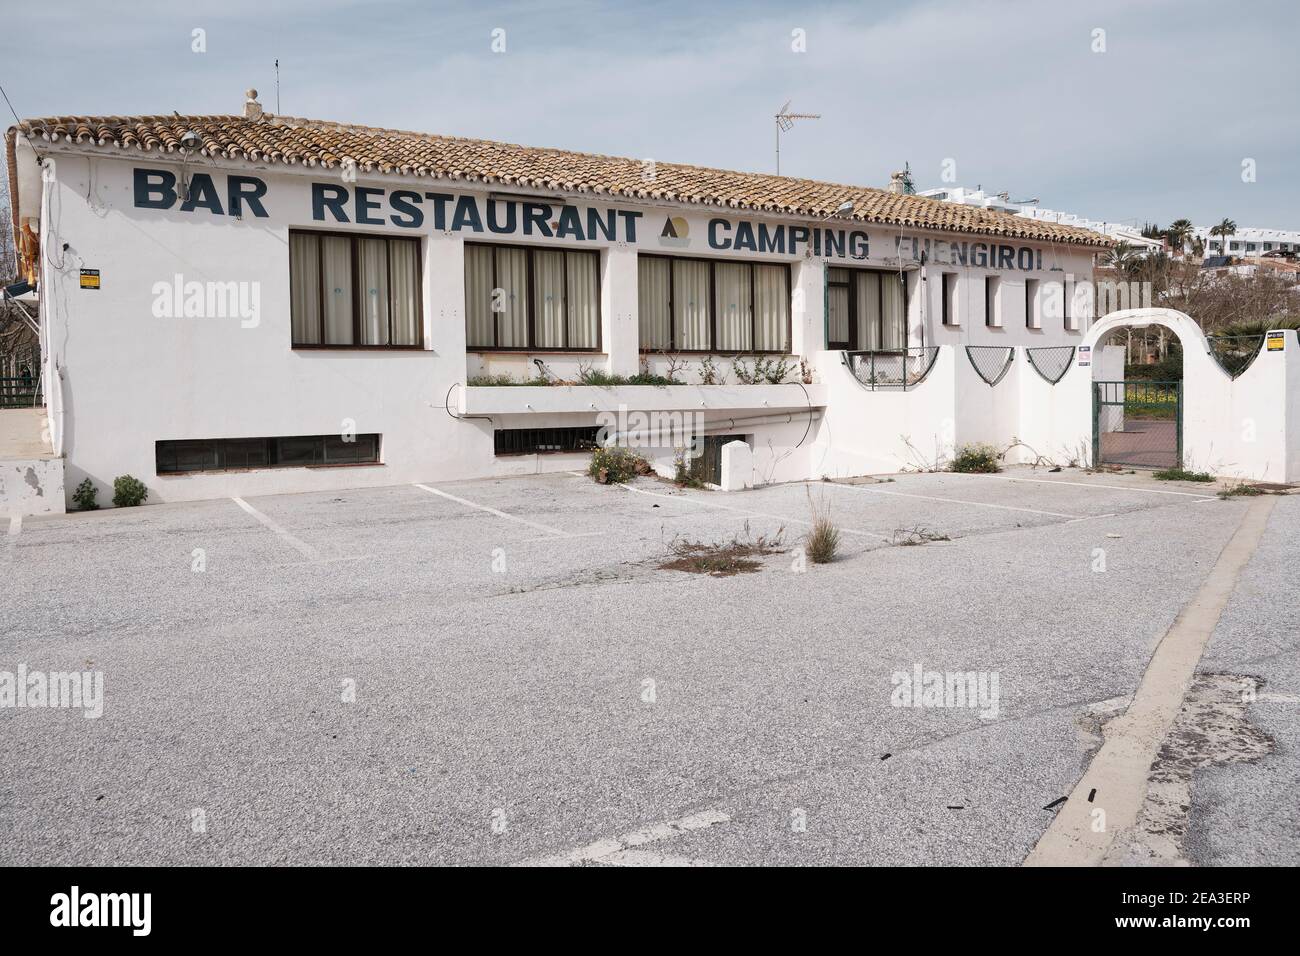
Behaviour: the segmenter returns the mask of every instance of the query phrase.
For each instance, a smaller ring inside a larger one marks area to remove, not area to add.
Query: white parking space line
[[[972,478],[987,478],[1007,481],[1036,483],[1088,488],[1095,488],[1157,494],[1192,497],[1202,499],[1212,499],[1214,496],[1182,491],[1101,484],[1044,479],[1027,478],[1004,475],[953,472],[952,474]]]
[[[647,491],[624,484],[617,485],[627,491],[656,498],[724,510],[747,516],[811,526],[813,522],[808,520],[738,508],[712,501],[706,501],[679,495],[668,495]],[[837,527],[841,533],[887,541],[893,540],[888,536],[881,534],[844,527]]]
[[[629,866],[708,866],[704,861],[658,854],[637,849],[657,841],[730,821],[730,815],[716,810],[707,810],[678,819],[662,822],[615,838],[599,840],[566,852],[527,859],[514,864],[518,866],[573,866],[587,863]]]
[[[7,535],[14,538],[20,534],[22,526],[22,515],[15,514],[10,517],[9,521]]]
[[[830,486],[861,492],[895,497],[916,499],[1018,512],[1076,520],[1087,516],[1081,516],[1020,507],[911,493],[884,491],[860,485],[848,485],[831,482]]]
[[[574,537],[568,532],[512,515],[489,506],[479,504],[423,484],[415,483],[414,486],[427,492],[456,502],[469,507],[486,512],[498,517],[516,522],[559,537]]]
[[[233,501],[240,507],[310,560],[315,561],[321,560],[321,554],[314,548],[296,537],[273,520],[250,505],[240,497],[232,497]]]

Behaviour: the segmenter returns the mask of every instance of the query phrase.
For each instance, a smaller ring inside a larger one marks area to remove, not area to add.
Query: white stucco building
[[[739,438],[751,449],[751,483],[815,477],[890,459],[887,448],[856,458],[855,406],[829,408],[844,387],[875,395],[901,369],[914,385],[931,368],[966,377],[987,349],[1070,348],[1081,342],[1093,317],[1086,283],[1106,238],[1084,229],[868,188],[270,116],[250,96],[243,116],[40,118],[11,127],[7,139],[16,231],[25,270],[39,290],[46,416],[52,455],[64,462],[63,494],[87,477],[103,490],[124,473],[146,482],[150,502],[516,474],[581,466],[597,425],[616,436],[641,435],[659,469],[671,470],[676,442],[665,422],[682,421],[717,444]],[[948,412],[947,444],[998,431],[959,400]],[[779,383],[746,383],[761,362],[787,363]],[[881,419],[856,428],[898,434],[897,423]],[[546,385],[500,385],[542,377]]]
[[[1140,229],[1130,224],[1093,219],[1057,210],[1042,207],[1036,202],[1014,202],[1007,193],[991,194],[980,188],[974,189],[957,186],[921,190],[920,195],[948,202],[994,210],[1042,222],[1071,226],[1092,231],[1106,236],[1117,242],[1123,242],[1144,252],[1157,252],[1165,250],[1165,243],[1142,235]]]

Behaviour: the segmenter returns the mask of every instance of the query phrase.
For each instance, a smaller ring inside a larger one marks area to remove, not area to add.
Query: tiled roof
[[[201,154],[264,163],[336,168],[350,159],[363,171],[633,199],[647,199],[807,217],[826,217],[846,202],[853,203],[853,221],[1104,248],[1114,245],[1110,238],[1081,228],[1031,220],[1004,213],[879,189],[663,162],[648,163],[640,160],[287,117],[175,116],[57,117],[25,120],[16,128],[39,148],[40,141],[94,144],[151,152],[177,153],[182,134],[192,130],[202,138]]]

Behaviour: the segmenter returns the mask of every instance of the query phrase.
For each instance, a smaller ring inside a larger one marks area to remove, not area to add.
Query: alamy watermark
[[[81,709],[87,719],[97,719],[103,714],[103,674],[99,671],[72,672],[28,670],[26,664],[18,664],[16,671],[0,670],[0,708],[32,709],[49,708]]]
[[[625,403],[620,405],[617,412],[605,411],[597,413],[596,420],[597,427],[596,442],[601,447],[616,446],[630,448],[685,448],[691,457],[696,458],[703,454],[705,422],[703,413],[676,411],[630,411]]]
[[[925,670],[921,663],[915,663],[912,671],[895,671],[891,679],[894,689],[891,695],[891,705],[895,707],[928,708],[961,708],[978,709],[978,715],[984,719],[996,719],[999,712],[999,673],[995,671],[945,671]]]
[[[182,274],[175,274],[171,281],[160,281],[153,284],[151,291],[153,296],[152,313],[156,318],[190,318],[211,319],[238,318],[242,328],[256,328],[260,323],[260,281],[186,281]]]

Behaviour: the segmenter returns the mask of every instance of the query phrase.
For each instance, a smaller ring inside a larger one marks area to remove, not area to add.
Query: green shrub
[[[77,486],[72,497],[74,502],[79,510],[84,511],[98,510],[99,506],[95,500],[97,493],[97,489],[90,478],[86,478]]]
[[[820,492],[815,500],[810,489],[807,491],[813,520],[811,529],[806,538],[806,554],[815,564],[824,564],[832,562],[836,555],[840,539],[840,533],[831,519],[830,509],[825,494]]]
[[[824,516],[816,518],[807,537],[806,548],[808,556],[814,563],[821,564],[829,563],[834,560],[838,547],[840,534],[838,530],[829,518]]]
[[[999,460],[1000,456],[996,448],[987,444],[978,443],[965,445],[958,449],[950,467],[950,471],[964,473],[995,473],[1001,471]]]
[[[1215,481],[1215,477],[1209,473],[1189,471],[1180,467],[1176,467],[1153,472],[1152,477],[1158,480],[1170,480],[1200,482],[1206,483]]]
[[[148,492],[143,482],[129,475],[123,475],[114,479],[114,489],[113,504],[117,507],[132,507],[137,506],[147,499]]]
[[[693,456],[688,459],[686,448],[679,448],[675,458],[675,483],[681,487],[693,488],[697,489],[705,487],[704,466],[703,455]]]
[[[648,474],[651,470],[649,463],[644,459],[626,447],[599,447],[594,449],[588,471],[589,475],[599,483],[606,484],[627,482],[638,475]]]

